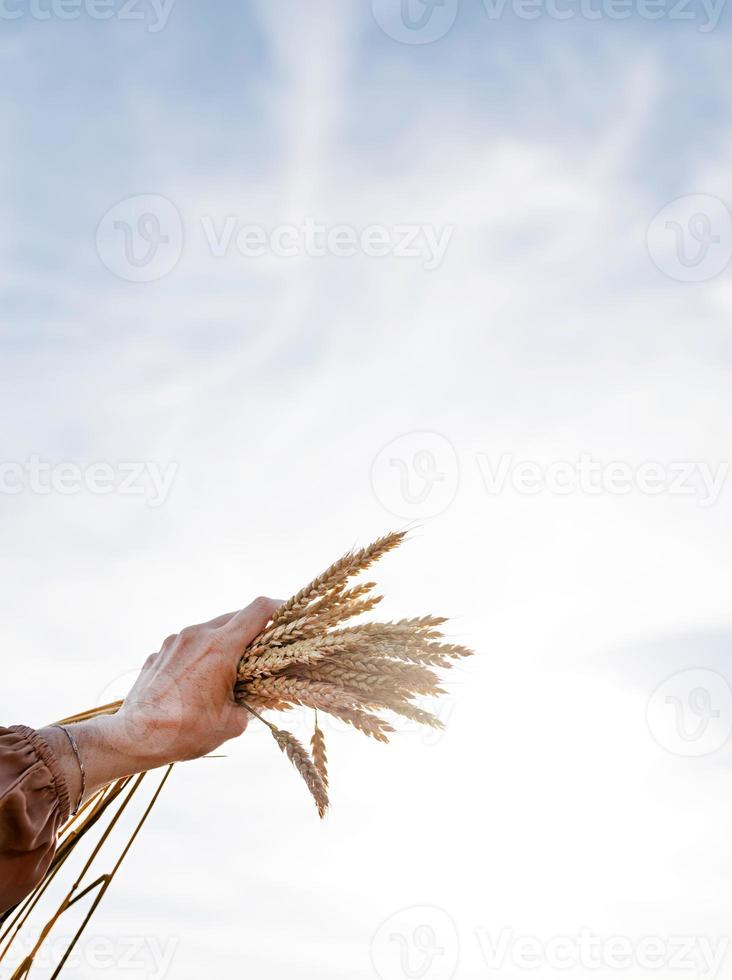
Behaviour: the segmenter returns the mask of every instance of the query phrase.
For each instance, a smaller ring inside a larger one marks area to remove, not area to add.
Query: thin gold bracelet
[[[64,732],[68,739],[78,763],[81,776],[81,789],[77,805],[70,817],[76,816],[83,801],[86,789],[86,772],[78,746],[77,742],[69,730],[64,725],[56,724],[51,726],[59,729]]]

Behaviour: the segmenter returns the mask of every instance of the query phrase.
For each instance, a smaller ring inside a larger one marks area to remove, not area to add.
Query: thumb
[[[231,617],[227,623],[220,628],[219,632],[225,636],[228,641],[236,646],[238,656],[242,653],[245,647],[262,632],[278,608],[282,605],[282,601],[266,597],[259,597]]]

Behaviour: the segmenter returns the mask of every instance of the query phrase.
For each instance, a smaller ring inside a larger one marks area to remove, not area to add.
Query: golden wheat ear
[[[276,625],[289,622],[301,616],[304,610],[312,603],[333,592],[338,593],[343,590],[348,579],[364,571],[389,551],[400,545],[406,535],[406,530],[385,535],[369,545],[355,552],[349,552],[330,566],[279,608],[271,621]]]
[[[279,747],[288,757],[305,782],[316,804],[319,816],[323,818],[330,804],[326,786],[310,756],[305,748],[294,735],[273,725],[247,703],[240,702],[249,712],[265,724],[270,730]]]
[[[329,806],[329,800],[326,787],[318,771],[304,746],[289,732],[275,728],[273,728],[272,733],[282,751],[286,754],[305,782],[316,804],[319,816],[323,818]]]
[[[318,724],[318,715],[316,710],[315,714],[314,729],[311,741],[311,750],[313,762],[326,788],[329,784],[328,778],[327,755],[324,735]]]

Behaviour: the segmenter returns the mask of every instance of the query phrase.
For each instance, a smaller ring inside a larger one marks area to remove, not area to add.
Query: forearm
[[[99,789],[115,780],[154,768],[165,762],[152,752],[144,752],[126,730],[124,722],[113,715],[100,717],[66,726],[76,743],[84,770],[84,800]],[[65,777],[73,811],[81,804],[82,774],[79,760],[66,733],[60,727],[51,726],[40,729],[39,733],[52,750]]]

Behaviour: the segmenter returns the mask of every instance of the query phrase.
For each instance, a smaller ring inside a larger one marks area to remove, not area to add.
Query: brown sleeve
[[[55,851],[57,833],[69,817],[70,803],[67,785],[56,758],[42,737],[32,729],[20,725],[9,728],[0,728],[0,914],[23,899],[45,875]]]

